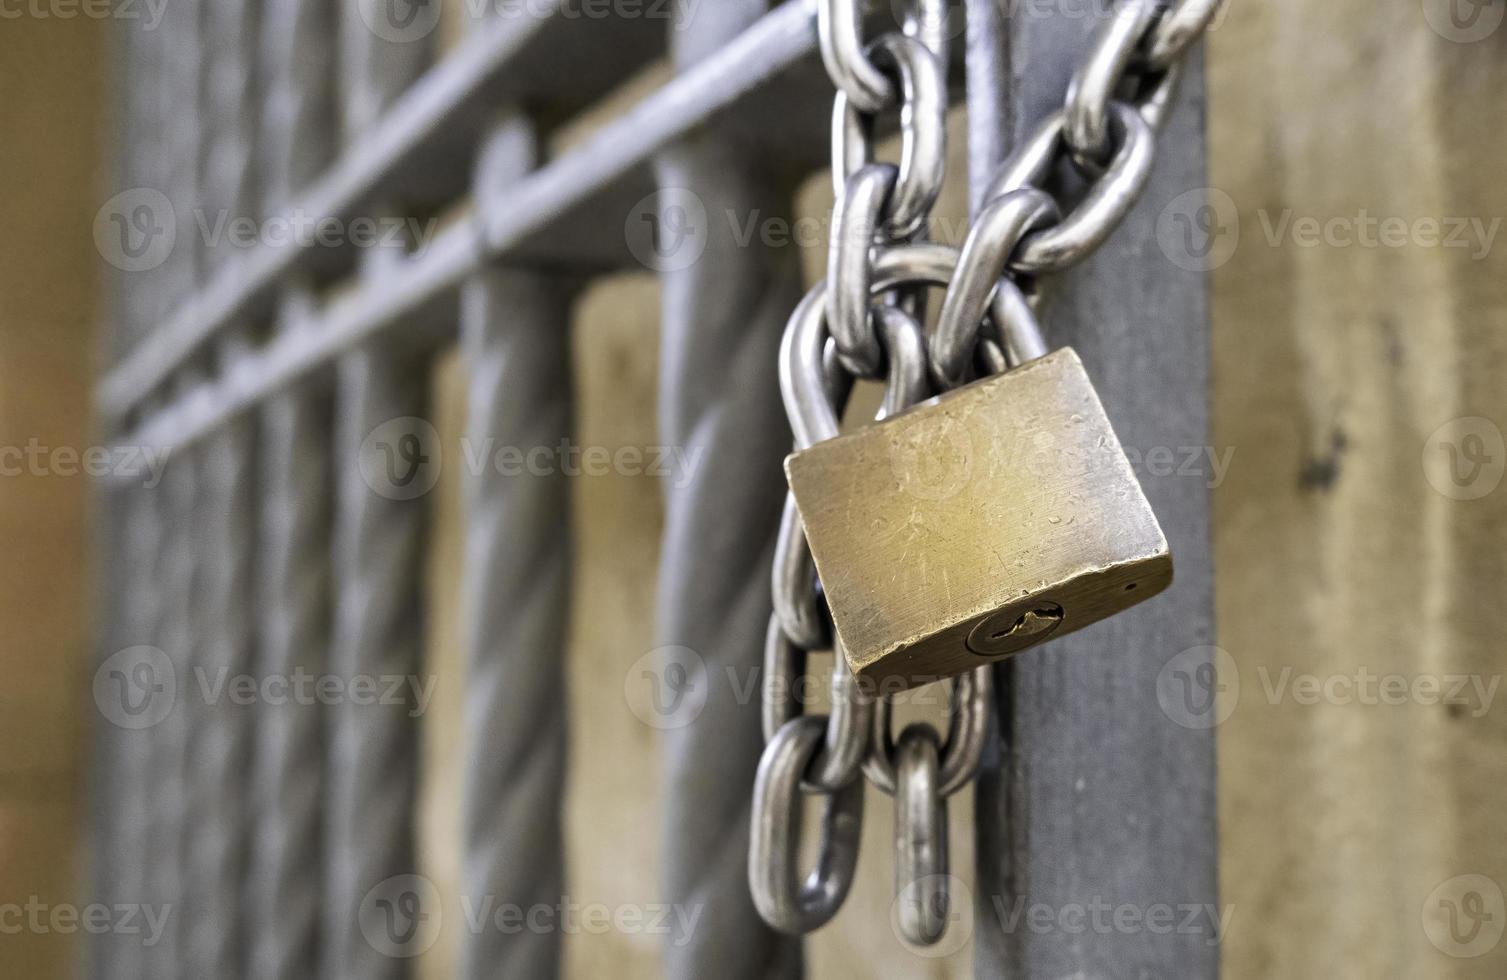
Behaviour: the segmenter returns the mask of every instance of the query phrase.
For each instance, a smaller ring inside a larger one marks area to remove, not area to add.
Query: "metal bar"
[[[667,790],[661,852],[663,894],[677,907],[702,912],[702,923],[692,936],[676,936],[663,945],[667,976],[675,980],[798,977],[802,971],[800,942],[769,929],[754,908],[746,880],[752,781],[764,745],[758,700],[738,697],[736,684],[760,671],[770,604],[770,567],[784,496],[781,462],[792,443],[779,396],[777,353],[785,320],[803,293],[798,252],[739,241],[723,215],[789,215],[794,192],[724,129],[712,128],[687,137],[658,158],[661,226],[690,214],[718,217],[696,222],[661,263],[663,298],[659,425],[666,444],[681,447],[699,464],[683,485],[665,487],[665,526],[656,614],[659,642],[664,648],[684,648],[694,700],[665,719]],[[758,3],[746,1],[702,7],[675,39],[675,60],[688,76],[723,60],[705,58],[760,12]]]
[[[335,530],[336,608],[332,649],[332,672],[350,685],[364,678],[416,678],[422,665],[422,543],[427,517],[427,503],[413,481],[425,479],[423,456],[408,455],[404,476],[382,470],[382,452],[398,454],[408,444],[390,430],[426,416],[428,409],[428,362],[385,345],[367,344],[337,363],[335,460],[338,499]],[[333,742],[328,767],[328,932],[321,975],[332,980],[401,980],[409,975],[409,960],[402,955],[429,913],[410,909],[414,892],[418,733],[409,698],[380,699],[365,705],[347,697],[331,713]],[[341,46],[351,88],[342,95],[346,134],[362,134],[424,67],[428,44],[395,42],[374,31],[347,5],[340,26]],[[394,250],[377,248],[362,255],[361,275],[372,282],[390,279],[390,266],[403,260]],[[371,908],[391,914],[386,933],[372,934]]]
[[[190,790],[195,829],[189,839],[187,891],[196,912],[183,962],[189,975],[235,980],[244,974],[242,897],[251,827],[251,800],[246,779],[255,716],[250,705],[239,703],[230,687],[251,674],[253,663],[253,545],[255,538],[254,467],[255,418],[242,415],[217,432],[201,456],[204,504],[202,592],[198,602],[204,625],[192,679],[185,678],[191,707]],[[255,67],[259,9],[248,0],[213,0],[203,5],[204,94],[203,189],[201,204],[206,221],[235,221],[256,216],[255,153],[258,108]],[[221,371],[229,371],[245,342],[236,332],[221,337]],[[206,271],[222,269],[231,258],[227,250],[204,241]]]
[[[1177,580],[1166,594],[1115,618],[1019,657],[999,668],[997,691],[1004,738],[977,794],[978,906],[975,961],[978,977],[1122,976],[1128,968],[1147,976],[1211,978],[1218,974],[1219,954],[1212,915],[1179,916],[1179,928],[1039,930],[1011,910],[1130,907],[1149,917],[1159,909],[1217,909],[1213,731],[1177,725],[1158,699],[1159,679],[1171,665],[1193,669],[1205,661],[1213,627],[1207,486],[1202,479],[1142,477],[1144,488],[1165,530],[1177,563]],[[1181,269],[1157,246],[1156,215],[1178,194],[1204,185],[1202,70],[1196,58],[1189,64],[1178,106],[1159,140],[1159,158],[1147,193],[1114,236],[1091,260],[1047,285],[1046,328],[1053,342],[1074,344],[1090,371],[1120,438],[1129,447],[1204,445],[1208,442],[1206,289],[1202,275]],[[1084,59],[1097,19],[1021,9],[1011,13],[1003,43],[974,37],[970,57],[995,59],[969,74],[979,84],[970,94],[969,114],[976,152],[997,160],[1041,118],[1061,105],[1071,72]]]
[[[285,214],[348,219],[371,201],[396,190],[395,181],[417,170],[436,146],[480,135],[475,120],[484,117],[500,88],[519,99],[541,88],[554,105],[581,105],[603,92],[632,65],[651,60],[650,25],[639,18],[569,16],[564,0],[537,0],[518,16],[494,17],[390,103],[390,108],[354,137],[331,169],[299,196]],[[117,420],[172,375],[173,371],[229,323],[270,309],[278,283],[315,257],[311,244],[276,245],[261,245],[219,272],[204,291],[182,304],[167,324],[152,334],[103,380],[96,397],[98,408],[106,420]],[[421,48],[426,44],[414,41],[402,47]],[[351,17],[359,16],[353,4],[348,10]],[[381,6],[367,3],[366,12]]]
[[[329,664],[331,593],[329,526],[333,488],[331,457],[332,414],[326,392],[301,385],[270,399],[261,413],[260,448],[264,474],[261,490],[260,675],[294,685],[325,674]],[[323,918],[325,744],[323,707],[315,700],[290,699],[286,703],[260,705],[252,775],[257,811],[248,893],[249,973],[253,980],[301,980],[318,975],[320,934]],[[337,11],[333,0],[271,0],[264,11],[262,60],[267,93],[262,122],[268,213],[276,210],[321,173],[334,150],[334,70],[323,54],[334,42]],[[303,330],[315,307],[311,290],[292,288],[281,297],[278,330]]]
[[[565,661],[570,585],[570,479],[561,471],[509,475],[486,465],[467,475],[464,609],[467,645],[462,834],[462,894],[477,908],[554,908],[565,894],[563,812],[567,747]],[[569,321],[573,285],[540,273],[493,267],[468,280],[462,295],[462,348],[469,373],[467,433],[473,453],[560,446],[573,435],[572,366]],[[507,932],[485,927],[465,933],[459,977],[474,980],[502,976],[546,979],[560,975],[562,934],[559,929]],[[521,114],[505,113],[480,153],[475,196],[485,213],[511,206],[511,186],[537,163],[537,129]]]
[[[121,440],[131,444],[184,444],[198,438],[225,419],[400,321],[496,259],[503,259],[566,212],[642,166],[659,150],[790,68],[815,56],[814,18],[806,0],[790,0],[731,41],[717,58],[689,70],[583,143],[519,183],[508,208],[490,218],[484,230],[464,222],[443,233],[410,262],[334,304],[306,337],[275,340],[247,361],[244,378],[222,380],[195,396],[193,404],[178,404],[160,420]],[[225,273],[105,380],[96,393],[96,403],[107,421],[119,422],[228,321],[252,308],[251,300],[270,288],[292,268],[295,251],[258,249]],[[344,214],[344,210],[317,202],[299,206],[306,214]],[[361,142],[341,158],[349,161],[378,151]]]
[[[197,828],[190,812],[188,767],[190,708],[182,694],[188,689],[191,662],[199,646],[201,622],[195,600],[201,572],[201,496],[194,452],[173,455],[157,491],[160,521],[168,536],[161,553],[163,567],[159,573],[164,605],[160,644],[180,690],[177,702],[160,726],[152,767],[155,775],[156,811],[150,855],[150,901],[170,910],[162,937],[151,951],[146,975],[161,980],[190,976],[184,965],[196,914],[185,888],[186,840]],[[180,220],[188,220],[200,200],[200,95],[201,91],[200,6],[196,0],[169,0],[163,15],[166,83],[163,88],[165,122],[171,119],[165,139],[167,194]],[[187,297],[199,285],[201,255],[192,242],[180,242],[162,269],[163,300]],[[178,392],[191,389],[201,376],[203,367],[196,363],[174,375]]]

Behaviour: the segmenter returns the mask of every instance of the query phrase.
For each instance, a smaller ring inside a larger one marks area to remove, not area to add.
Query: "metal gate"
[[[101,898],[171,908],[160,942],[113,934],[95,944],[91,973],[111,977],[405,977],[412,940],[426,928],[414,846],[418,730],[409,693],[356,688],[421,673],[426,508],[430,361],[458,343],[468,380],[467,439],[494,446],[553,447],[572,438],[571,305],[585,283],[619,269],[656,269],[664,308],[658,411],[663,442],[701,452],[693,478],[667,485],[657,627],[664,642],[697,649],[708,670],[702,724],[667,731],[661,899],[704,910],[689,942],[665,945],[666,973],[677,978],[799,976],[800,942],[765,926],[749,897],[746,859],[752,777],[764,744],[759,707],[716,678],[761,666],[789,440],[776,370],[781,330],[804,290],[796,255],[687,212],[791,214],[795,184],[826,166],[832,87],[820,59],[815,3],[794,0],[468,0],[443,10],[433,0],[163,0],[160,18],[120,22],[117,195],[106,211],[119,241],[111,352],[95,401],[113,444],[140,465],[100,490],[104,541],[95,794],[95,886]],[[1097,900],[1139,908],[1215,901],[1212,732],[1170,723],[1156,699],[1170,656],[1195,669],[1213,632],[1205,488],[1142,478],[1178,560],[1177,585],[1152,604],[995,668],[995,703],[977,799],[976,975],[1214,977],[1219,953],[1205,931],[1034,931],[1001,912],[1022,901],[1054,908]],[[561,823],[567,730],[563,668],[571,482],[563,472],[520,481],[483,467],[466,482],[463,890],[524,908],[557,902],[565,889]],[[1124,442],[1139,447],[1206,446],[1206,312],[1201,270],[1158,247],[1159,219],[1203,182],[1202,70],[1190,62],[1143,199],[1097,255],[1052,282],[1050,335],[1081,350]],[[1056,108],[1113,2],[967,0],[932,27],[948,56],[950,101],[965,108],[970,185],[978,202],[996,165]],[[462,943],[464,977],[544,978],[560,973],[560,930],[468,931]],[[546,136],[664,57],[674,76],[558,156],[545,153]],[[255,685],[213,700],[178,695],[194,674]],[[871,30],[898,30],[909,4],[874,5]],[[464,31],[443,59],[434,55],[441,31]]]

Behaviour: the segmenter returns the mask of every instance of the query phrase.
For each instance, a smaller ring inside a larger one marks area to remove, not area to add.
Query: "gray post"
[[[332,497],[330,404],[320,379],[272,398],[261,413],[259,454],[263,461],[258,602],[262,613],[257,674],[262,677],[321,676],[329,667],[331,588],[329,523]],[[296,980],[317,975],[323,908],[322,798],[325,785],[324,711],[319,703],[260,704],[252,769],[257,829],[250,858],[248,901],[249,972],[253,980]],[[323,56],[334,39],[335,9],[331,0],[271,0],[264,11],[262,60],[266,92],[261,131],[267,187],[264,199],[268,213],[288,207],[293,196],[318,176],[333,155],[333,65]],[[279,331],[306,329],[314,300],[308,287],[291,286],[280,301]]]
[[[1214,635],[1207,488],[1202,478],[1141,475],[1143,486],[1168,536],[1177,569],[1171,590],[1121,616],[1023,655],[997,669],[998,704],[1003,738],[981,780],[977,801],[978,869],[976,970],[979,977],[1128,976],[1213,979],[1220,963],[1211,913],[1217,904],[1213,732],[1174,723],[1158,698],[1159,678],[1175,655],[1191,670]],[[1082,355],[1121,440],[1131,450],[1207,445],[1208,326],[1204,277],[1178,266],[1157,244],[1157,217],[1175,196],[1204,185],[1203,89],[1200,57],[1192,54],[1178,106],[1159,140],[1158,162],[1146,195],[1102,250],[1082,266],[1046,282],[1045,328],[1050,343],[1074,345]],[[1044,116],[1061,106],[1070,74],[1082,60],[1098,21],[1021,4],[1002,33],[994,0],[969,0],[971,172],[978,181]],[[1037,929],[1030,926],[1032,906],[1084,910],[1084,929]],[[1173,928],[1116,928],[1112,909],[1132,907],[1143,924],[1170,906]]]
[[[570,575],[569,480],[565,471],[507,473],[489,464],[501,447],[555,449],[573,436],[570,285],[541,273],[494,266],[469,280],[462,291],[462,347],[469,372],[467,437],[482,467],[466,475],[465,594],[466,642],[462,892],[476,907],[555,907],[565,893],[562,813],[566,771],[565,659]],[[506,932],[485,927],[465,934],[460,975],[467,980],[518,976],[547,980],[560,974],[561,930]],[[482,215],[506,206],[509,187],[536,165],[538,149],[534,127],[522,114],[506,113],[482,146],[473,198]]]
[[[789,215],[791,190],[774,177],[770,163],[723,131],[701,131],[661,155],[658,162],[663,227],[687,232],[663,259],[660,432],[666,443],[684,448],[697,467],[683,485],[666,485],[665,531],[657,607],[659,643],[691,649],[704,665],[704,706],[687,725],[666,730],[668,800],[662,840],[663,888],[666,900],[703,913],[694,935],[665,943],[666,975],[676,980],[795,977],[800,975],[800,943],[765,926],[752,903],[747,880],[751,791],[763,742],[757,693],[739,699],[739,686],[758,676],[770,608],[770,564],[785,491],[781,462],[791,446],[776,379],[777,352],[784,322],[802,294],[799,258],[794,249],[738,242],[734,230],[753,215]],[[765,10],[757,0],[703,5],[673,39],[676,65],[683,69],[710,54]]]
[[[433,443],[422,443],[429,406],[428,362],[375,341],[345,356],[337,365],[335,454],[337,501],[334,540],[337,592],[331,659],[332,672],[349,683],[363,677],[417,676],[422,666],[422,542],[427,520],[426,483],[432,484]],[[407,945],[428,914],[414,905],[432,900],[415,889],[415,826],[418,732],[410,703],[353,704],[348,698],[332,710],[327,805],[327,925],[321,975],[328,980],[400,980],[410,974]],[[405,38],[401,26],[383,18],[414,12],[414,7],[362,1],[341,7],[344,129],[348,143],[364,131],[402,94],[428,63],[429,40]],[[361,256],[360,275],[377,280],[406,258],[394,249],[378,247]],[[379,217],[384,208],[373,202],[370,216]]]

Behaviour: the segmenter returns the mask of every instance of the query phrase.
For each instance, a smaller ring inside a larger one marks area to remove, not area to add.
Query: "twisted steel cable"
[[[252,775],[258,823],[249,878],[251,974],[257,980],[294,980],[317,975],[318,938],[322,914],[321,837],[324,735],[320,704],[292,697],[287,703],[260,706]],[[261,513],[264,527],[260,589],[262,616],[260,675],[294,683],[297,676],[317,677],[325,673],[329,623],[330,589],[328,534],[330,479],[327,404],[315,392],[301,392],[271,400],[262,414],[260,453],[266,469]]]
[[[798,255],[792,250],[740,245],[725,221],[708,221],[705,252],[689,268],[664,275],[660,427],[664,439],[698,462],[689,480],[666,485],[666,522],[657,606],[660,643],[692,648],[704,661],[708,700],[693,723],[666,733],[668,780],[667,821],[662,843],[664,892],[671,903],[703,912],[694,935],[665,942],[667,976],[678,980],[796,977],[801,971],[799,942],[773,932],[759,917],[750,897],[747,874],[752,786],[763,744],[758,698],[739,697],[737,679],[758,676],[770,604],[770,566],[785,490],[780,464],[790,445],[776,374],[777,352],[785,320],[802,293]],[[788,214],[790,197],[771,183],[749,154],[716,134],[703,134],[661,156],[658,166],[661,187],[688,189],[701,199],[708,215]]]
[[[385,350],[365,349],[347,356],[338,366],[337,423],[338,509],[335,526],[338,592],[332,649],[332,674],[349,682],[359,677],[416,677],[422,660],[421,597],[421,545],[426,516],[424,499],[394,500],[368,485],[359,464],[363,441],[386,421],[421,415],[426,407],[422,377]],[[354,704],[344,699],[330,713],[334,734],[328,774],[328,857],[331,876],[323,976],[332,980],[378,980],[407,977],[406,961],[362,930],[361,905],[385,900],[372,889],[415,871],[414,810],[417,793],[417,730],[409,702]],[[394,931],[393,944],[401,949],[402,932]]]
[[[421,546],[427,516],[424,496],[404,500],[362,468],[363,443],[385,422],[425,415],[428,407],[424,365],[409,362],[390,350],[374,344],[345,356],[336,366],[336,459],[338,506],[334,534],[338,582],[332,653],[333,673],[348,680],[360,676],[417,676],[423,660]],[[394,956],[394,946],[362,929],[362,903],[382,905],[394,916],[413,892],[385,895],[382,889],[415,872],[414,809],[417,792],[417,725],[408,702],[356,705],[346,700],[331,711],[332,735],[327,806],[328,921],[322,975],[327,980],[379,980],[408,977],[407,959]],[[428,62],[429,44],[423,40],[403,42],[384,35],[380,18],[392,6],[361,0],[342,9],[341,50],[349,87],[343,94],[343,126],[348,142],[357,139],[418,75]],[[376,251],[363,255],[362,274],[380,278],[386,263],[403,257]],[[399,953],[408,952],[397,940],[414,936],[405,929],[390,935]],[[417,926],[428,911],[410,908],[407,924]]]
[[[233,420],[210,440],[202,453],[204,506],[203,640],[192,683],[190,812],[195,816],[186,869],[186,891],[195,911],[185,961],[191,975],[232,980],[244,974],[242,899],[251,826],[251,801],[246,780],[255,714],[253,705],[236,702],[231,685],[251,674],[253,664],[254,420],[244,417]],[[204,6],[202,35],[205,52],[203,95],[207,119],[203,205],[208,226],[252,217],[256,213],[253,167],[257,106],[253,77],[258,18],[251,0],[213,0]],[[206,242],[208,267],[215,271],[234,259],[228,243]],[[222,342],[222,370],[228,370],[240,340],[234,336]]]
[[[199,624],[195,593],[199,571],[198,477],[193,453],[172,454],[156,495],[166,540],[159,554],[161,567],[157,577],[164,599],[159,646],[165,651],[178,683],[177,704],[158,727],[153,756],[155,811],[149,857],[149,893],[151,904],[169,910],[163,935],[148,953],[145,975],[157,980],[186,977],[186,943],[195,914],[184,888],[186,840],[198,823],[189,812],[187,759],[190,710],[184,699],[190,689],[190,665],[197,649]],[[194,210],[199,203],[201,160],[198,104],[201,90],[200,7],[196,0],[167,0],[163,16],[164,112],[168,195],[174,208],[179,237],[170,262],[163,267],[163,314],[170,313],[167,304],[184,302],[200,281],[201,251],[192,235]],[[177,377],[179,390],[188,390],[197,380],[198,371],[189,368]]]
[[[178,698],[167,718],[158,726],[153,765],[158,782],[153,788],[157,800],[149,856],[149,892],[152,905],[168,910],[167,924],[157,945],[151,948],[145,976],[158,980],[191,976],[185,968],[186,943],[190,928],[184,881],[185,837],[190,829],[187,762],[190,711],[186,699],[191,688],[190,668],[197,645],[199,624],[195,594],[201,551],[198,514],[198,476],[193,455],[181,454],[170,459],[156,495],[166,542],[159,553],[160,567],[156,577],[164,597],[160,646],[167,656],[177,683]]]
[[[467,478],[465,560],[466,674],[462,892],[475,908],[556,907],[564,893],[563,803],[567,741],[564,661],[569,598],[569,479],[561,470],[508,476],[487,465]],[[494,267],[468,281],[462,295],[462,344],[469,371],[467,434],[473,449],[556,447],[573,432],[568,285],[539,274]],[[560,975],[560,930],[506,932],[485,928],[467,932],[459,975],[466,980],[506,977],[550,978]],[[477,201],[496,199],[531,166],[536,156],[532,126],[520,116],[498,125],[478,167]]]
[[[253,752],[252,777],[257,808],[249,875],[248,916],[249,971],[253,980],[296,980],[316,976],[323,907],[322,838],[325,739],[322,707],[317,700],[294,699],[285,704],[264,704],[260,709]],[[259,672],[264,677],[317,677],[325,673],[330,632],[330,412],[327,398],[316,390],[301,387],[271,400],[262,413],[259,452],[263,462],[262,555],[258,596],[262,613]],[[267,86],[261,133],[268,211],[288,206],[294,194],[322,172],[330,159],[333,74],[324,53],[332,43],[334,10],[328,0],[271,0],[264,9],[262,62]],[[312,298],[296,288],[283,298],[284,329],[297,329]]]
[[[132,731],[114,723],[102,709],[90,717],[94,727],[91,796],[93,900],[108,905],[144,901],[145,872],[142,859],[148,821],[146,783],[150,770],[150,731]],[[117,650],[155,641],[151,573],[156,542],[154,512],[149,491],[106,487],[94,496],[104,534],[99,568],[102,609],[97,642],[95,684]],[[114,174],[119,191],[161,180],[156,164],[155,115],[161,73],[150,43],[155,34],[133,24],[120,33],[115,69],[139,79],[141,84],[123,87],[116,95],[119,123]],[[114,320],[103,350],[109,362],[117,362],[136,342],[149,321],[146,310],[156,299],[155,291],[145,288],[141,275],[123,271],[113,276],[112,301]],[[89,943],[89,977],[131,980],[142,974],[142,944],[121,933],[104,932]]]

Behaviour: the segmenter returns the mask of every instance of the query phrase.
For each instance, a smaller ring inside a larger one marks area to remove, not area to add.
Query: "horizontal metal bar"
[[[437,236],[430,245],[380,280],[363,283],[304,325],[278,334],[260,349],[249,351],[224,367],[219,376],[182,395],[116,442],[122,445],[184,448],[253,405],[435,302],[488,262],[512,252],[556,218],[642,166],[656,152],[774,78],[815,55],[816,39],[813,8],[807,0],[793,0],[762,18],[725,48],[721,55],[684,72],[589,139],[518,184],[506,207],[480,220],[459,222]],[[161,363],[144,364],[145,381],[112,374],[105,387],[128,380],[149,388],[191,354],[193,345],[180,340],[180,346],[160,352]],[[134,391],[116,397],[117,413],[127,410],[142,393]],[[192,326],[203,332],[196,343],[210,336],[218,322],[206,318]],[[214,289],[202,302],[216,302]]]
[[[651,60],[664,46],[665,25],[641,19],[585,18],[570,15],[565,0],[541,0],[540,9],[524,15],[500,17],[477,31],[410,88],[374,128],[343,153],[330,170],[289,209],[288,214],[346,218],[404,175],[411,175],[424,161],[448,155],[435,151],[463,139],[473,143],[488,121],[485,117],[503,88],[515,99],[536,94],[557,110],[590,102],[636,66]],[[231,261],[162,328],[149,333],[98,386],[96,405],[106,423],[117,423],[228,323],[268,314],[278,285],[316,251],[306,243],[262,244]],[[469,159],[455,171],[456,197],[465,190]]]

